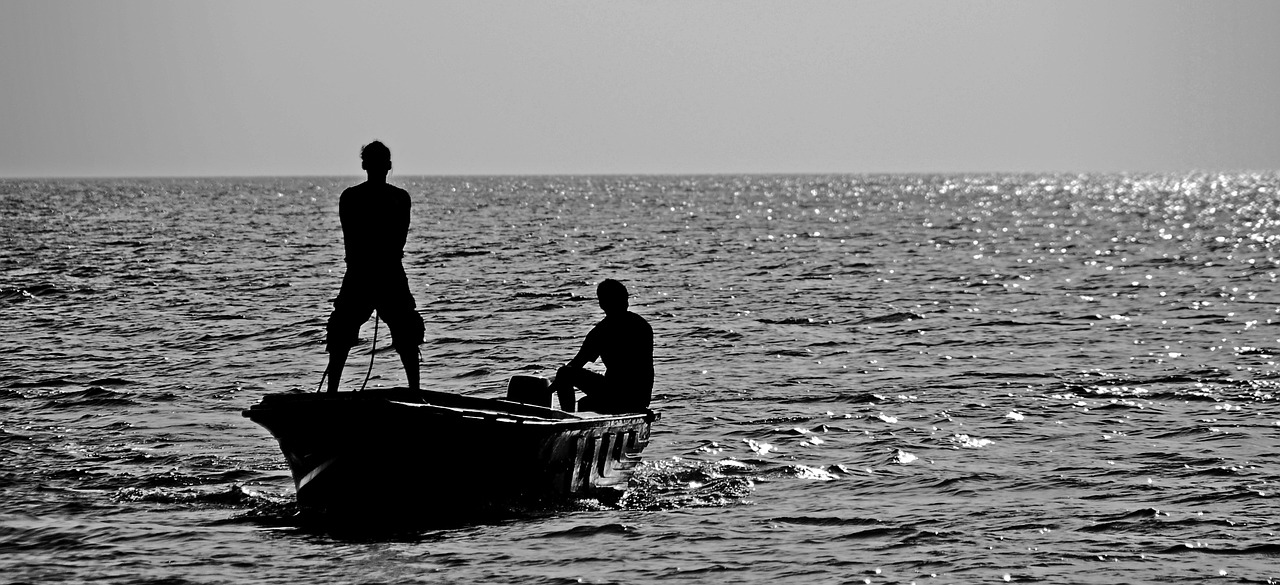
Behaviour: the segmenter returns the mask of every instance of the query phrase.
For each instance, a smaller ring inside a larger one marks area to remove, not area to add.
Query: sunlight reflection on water
[[[428,328],[422,372],[440,390],[497,396],[511,374],[547,375],[571,355],[598,313],[591,286],[606,275],[624,280],[658,336],[656,407],[664,411],[631,492],[617,507],[591,505],[447,530],[352,540],[312,531],[293,517],[291,481],[273,439],[238,415],[264,392],[314,389],[324,364],[324,324],[343,271],[335,198],[349,180],[321,178],[0,182],[0,338],[8,340],[0,382],[0,487],[8,504],[0,514],[0,567],[31,581],[180,578],[244,583],[303,579],[533,581],[554,575],[591,581],[924,580],[1128,581],[1170,577],[1275,580],[1277,416],[1276,330],[1280,179],[1274,174],[1127,175],[577,177],[397,178],[414,196],[414,219],[405,264]],[[394,358],[379,352],[371,386],[402,384]],[[363,364],[347,368],[346,388],[363,380]],[[372,323],[353,354],[366,360]]]

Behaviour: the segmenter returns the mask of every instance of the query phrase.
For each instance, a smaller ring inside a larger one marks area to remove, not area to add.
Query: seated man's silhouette
[[[339,203],[339,212],[344,238],[346,271],[327,326],[327,347],[330,357],[327,371],[329,392],[335,392],[350,349],[357,342],[359,329],[376,310],[390,330],[394,347],[401,358],[410,388],[419,389],[418,348],[424,338],[424,325],[408,285],[406,274],[401,263],[409,227],[411,202],[408,192],[386,182],[391,166],[390,150],[382,143],[375,140],[361,149],[362,168],[367,172],[367,181],[343,191]]]
[[[653,332],[646,319],[628,310],[628,290],[617,280],[606,279],[596,287],[599,304],[606,316],[588,334],[578,354],[566,365],[560,368],[550,388],[558,394],[562,409],[571,412],[575,410],[574,389],[581,389],[585,395],[577,404],[577,409],[612,414],[642,412],[649,407],[654,380],[653,351]],[[606,368],[604,376],[582,367],[598,358],[602,360]]]

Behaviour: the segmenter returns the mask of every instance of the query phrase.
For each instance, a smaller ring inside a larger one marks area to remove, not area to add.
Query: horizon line
[[[1280,169],[1240,169],[1113,170],[1056,170],[916,171],[771,171],[749,172],[665,172],[509,173],[407,173],[389,175],[388,182],[398,177],[409,178],[546,177],[702,177],[725,176],[915,176],[938,175],[970,176],[977,175],[1115,175],[1196,174],[1263,174],[1280,173]],[[329,179],[361,179],[364,173],[334,174],[293,173],[289,174],[202,174],[182,175],[160,174],[77,175],[0,175],[0,181],[72,180],[210,179],[320,178]]]

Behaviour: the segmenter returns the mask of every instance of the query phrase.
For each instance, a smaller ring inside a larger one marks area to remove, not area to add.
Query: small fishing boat
[[[394,387],[350,392],[269,394],[241,414],[272,432],[291,469],[300,508],[325,513],[384,511],[417,512],[431,516],[449,516],[473,510],[542,501],[591,498],[603,501],[616,500],[624,491],[650,435],[650,426],[659,416],[653,411],[620,415],[564,412],[545,405]]]

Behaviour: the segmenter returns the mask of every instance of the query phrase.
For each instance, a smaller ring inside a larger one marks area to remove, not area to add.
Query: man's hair
[[[600,300],[617,300],[626,301],[629,295],[628,291],[624,285],[618,281],[613,279],[605,279],[597,286],[597,295]]]
[[[360,155],[365,167],[368,168],[390,169],[391,165],[391,154],[389,148],[381,142],[375,140],[361,148]]]

